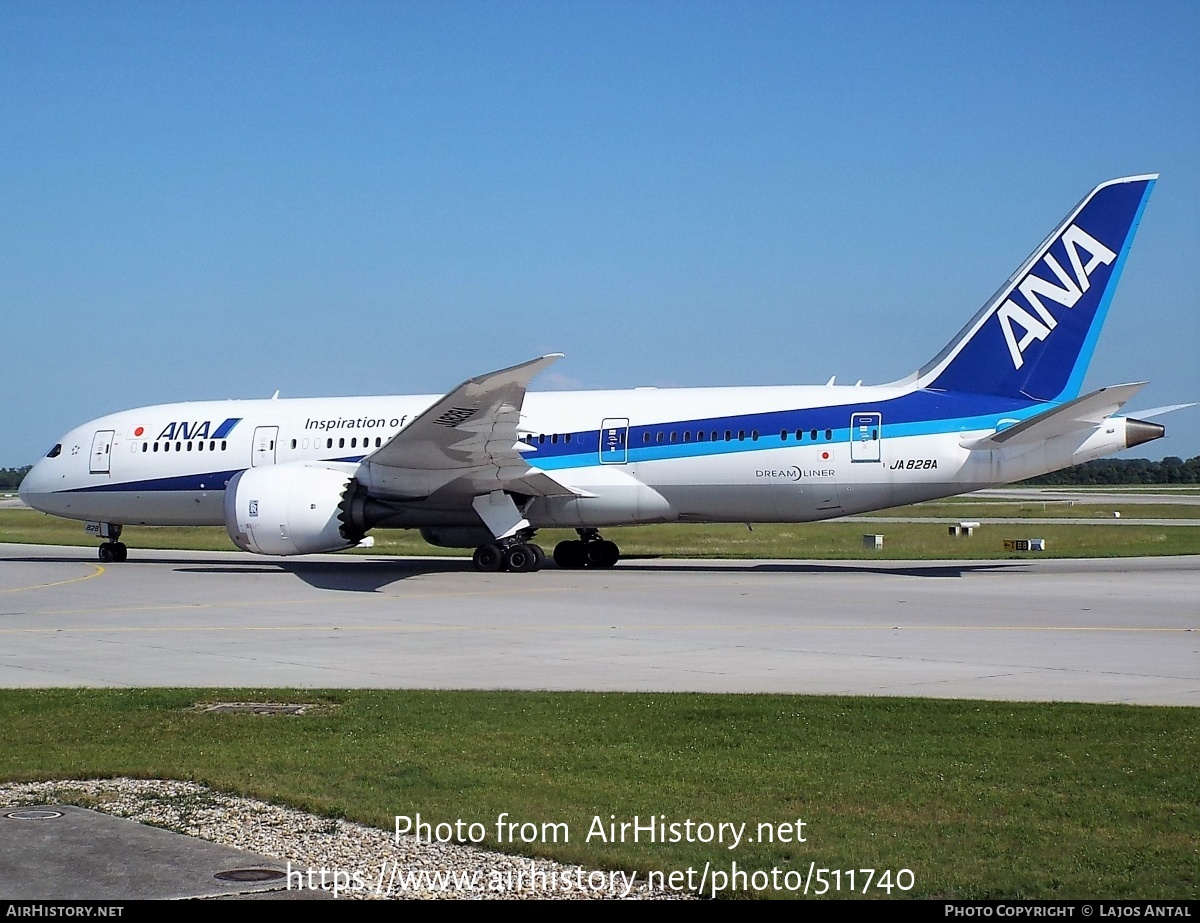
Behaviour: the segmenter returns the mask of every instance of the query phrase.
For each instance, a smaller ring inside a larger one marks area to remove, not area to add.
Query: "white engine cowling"
[[[246,469],[231,479],[225,490],[224,516],[227,531],[238,548],[260,554],[283,556],[336,551],[355,546],[359,541],[346,539],[340,517],[342,503],[352,482],[352,476],[340,470],[296,464],[285,464]]]

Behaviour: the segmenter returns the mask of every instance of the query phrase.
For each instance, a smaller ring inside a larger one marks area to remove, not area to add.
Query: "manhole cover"
[[[228,702],[224,703],[206,704],[197,703],[197,708],[205,712],[221,714],[248,714],[271,715],[275,714],[296,715],[304,715],[306,711],[317,707],[311,703],[265,703],[243,702]]]
[[[62,817],[63,813],[58,811],[41,809],[28,809],[24,810],[18,810],[5,813],[5,818],[16,820],[47,820]]]
[[[247,868],[245,869],[236,869],[219,872],[214,877],[220,880],[245,883],[250,882],[263,882],[279,880],[285,877],[285,873],[279,870],[255,868]]]

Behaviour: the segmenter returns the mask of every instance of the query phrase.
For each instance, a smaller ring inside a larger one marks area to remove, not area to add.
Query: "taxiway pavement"
[[[536,574],[476,574],[465,559],[326,556],[279,561],[240,554],[131,549],[129,563],[100,566],[92,548],[0,544],[0,687],[128,686],[433,688],[777,692],[1200,705],[1200,557],[1085,560],[1044,559],[964,562],[624,561],[610,571],[544,570]]]

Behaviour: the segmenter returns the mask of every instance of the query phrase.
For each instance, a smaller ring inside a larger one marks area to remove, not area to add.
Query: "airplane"
[[[249,400],[166,404],[107,415],[72,430],[35,464],[18,490],[28,507],[89,523],[104,563],[128,559],[121,532],[125,525],[224,525],[237,548],[263,555],[289,556],[371,546],[374,528],[415,528],[432,545],[474,549],[473,564],[479,571],[535,572],[547,556],[533,540],[538,529],[567,526],[580,537],[557,544],[552,557],[561,568],[608,568],[618,563],[620,548],[599,534],[604,527],[661,522],[803,522],[827,519],[999,486],[1090,460],[1163,437],[1163,426],[1117,413],[1146,382],[1115,385],[1080,395],[1082,381],[1157,173],[1113,179],[1092,189],[935,358],[905,379],[882,385],[779,386],[526,393],[532,378],[562,356],[555,353],[467,380],[445,395]]]

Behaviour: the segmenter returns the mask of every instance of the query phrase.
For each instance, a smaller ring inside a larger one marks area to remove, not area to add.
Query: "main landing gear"
[[[545,562],[546,556],[541,547],[528,541],[531,535],[524,539],[519,537],[504,543],[491,543],[480,546],[474,551],[473,564],[477,570],[485,572],[507,571],[514,572],[533,572],[539,570]]]
[[[507,540],[479,546],[474,552],[473,563],[477,570],[485,572],[507,571],[514,572],[532,572],[541,569],[546,557],[541,547],[532,543],[533,531],[527,531]],[[602,539],[596,529],[578,529],[580,539],[559,542],[554,550],[553,558],[558,567],[565,569],[596,568],[611,568],[619,561],[620,551],[615,543]]]
[[[555,548],[553,556],[556,563],[560,568],[568,569],[591,568],[611,568],[618,562],[620,555],[619,547],[613,542],[601,539],[598,530],[593,529],[578,529],[580,539],[560,542]]]

